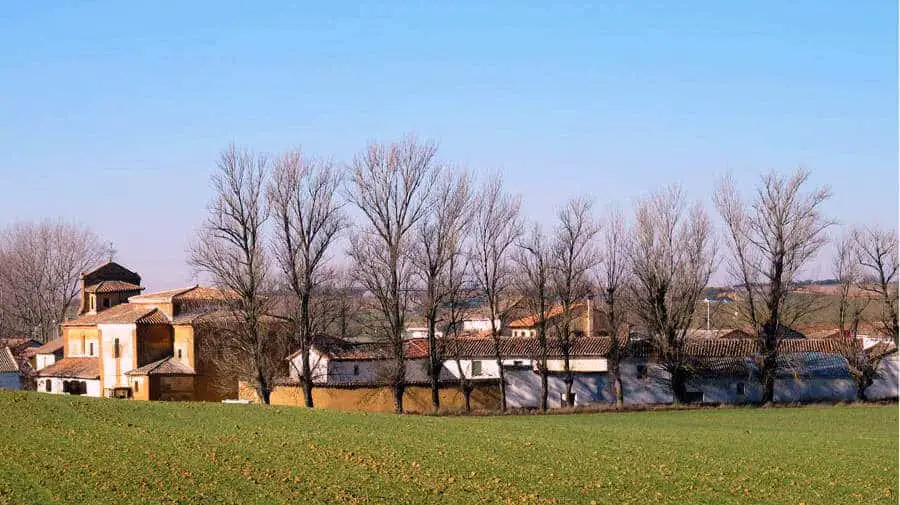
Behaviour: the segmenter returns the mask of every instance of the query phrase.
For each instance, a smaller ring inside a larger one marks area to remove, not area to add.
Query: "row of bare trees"
[[[462,324],[475,298],[483,303],[499,376],[501,408],[506,409],[503,344],[506,327],[515,314],[532,313],[539,351],[534,358],[541,377],[541,408],[546,410],[550,354],[562,357],[566,398],[572,402],[572,350],[585,332],[575,322],[584,315],[584,299],[594,299],[603,314],[601,331],[612,338],[608,362],[617,404],[624,400],[619,366],[628,349],[628,327],[635,326],[648,335],[660,368],[666,372],[676,402],[683,400],[692,370],[684,342],[712,272],[724,259],[742,293],[743,317],[757,334],[764,402],[772,401],[779,340],[804,310],[795,297],[799,280],[824,245],[831,222],[820,210],[830,194],[827,188],[807,189],[809,173],[800,171],[786,177],[774,173],[764,176],[751,201],[745,202],[733,183],[725,179],[714,198],[725,225],[726,255],[718,252],[715,228],[700,202],[690,202],[679,187],[668,187],[637,201],[630,225],[620,211],[598,220],[591,198],[573,198],[557,214],[552,233],[545,233],[539,224],[524,222],[519,198],[506,192],[497,177],[476,188],[469,173],[439,160],[436,144],[409,137],[391,144],[372,143],[344,167],[294,151],[273,159],[231,147],[222,154],[213,182],[215,196],[209,208],[209,216],[191,252],[191,263],[219,286],[234,293],[227,338],[220,338],[225,354],[241,357],[240,376],[250,381],[266,403],[276,378],[284,372],[284,350],[299,351],[305,404],[313,407],[310,351],[317,334],[349,334],[346,298],[337,297],[339,270],[334,265],[342,237],[347,236],[350,279],[364,294],[362,331],[389,348],[393,364],[387,380],[394,390],[395,409],[402,413],[406,384],[405,341],[409,317],[424,319],[429,351],[428,368],[434,410],[440,407],[440,372],[447,362],[457,362],[460,387],[468,404],[473,385],[463,369],[459,340],[465,337]],[[854,233],[841,275],[848,283],[871,291],[882,307],[884,323],[896,338],[896,237],[871,231]],[[851,324],[860,311],[848,305],[846,323]],[[266,325],[287,329],[276,339]]]
[[[73,303],[78,296],[80,275],[102,261],[109,251],[98,235],[86,227],[75,223],[60,220],[48,221],[15,223],[0,232],[0,337],[24,336],[45,342],[58,337],[58,325],[75,312]]]

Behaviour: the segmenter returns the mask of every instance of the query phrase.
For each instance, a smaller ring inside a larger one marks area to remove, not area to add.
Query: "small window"
[[[114,341],[113,348],[113,352],[114,358],[119,358],[120,356],[120,345],[119,338],[115,338]]]
[[[138,393],[139,391],[139,381],[134,381],[134,388],[133,388],[135,393]]]
[[[482,374],[482,362],[478,360],[472,362],[472,376],[474,377],[483,375]]]
[[[103,307],[106,308],[110,307],[110,299],[108,298],[103,298]]]
[[[354,365],[353,368],[353,374],[354,376],[358,376],[359,374],[359,367],[358,365]]]
[[[518,367],[523,365],[523,361],[519,360],[514,360],[512,365]]]
[[[180,359],[182,358],[182,349],[180,348],[178,349],[177,350],[177,358]]]
[[[47,392],[51,392],[52,390],[52,381],[49,379],[48,378],[45,382],[45,391]]]
[[[89,354],[90,356],[94,356],[94,342],[90,342],[89,345]]]
[[[637,366],[637,378],[639,379],[643,379],[647,378],[647,369],[646,365],[640,364],[638,365]]]
[[[743,382],[740,382],[736,384],[736,394],[740,396],[746,395],[745,394],[745,386]]]

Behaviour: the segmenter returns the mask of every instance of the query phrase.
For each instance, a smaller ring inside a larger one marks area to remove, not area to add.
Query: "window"
[[[110,299],[105,297],[104,299],[103,297],[103,307],[106,308],[110,307]]]
[[[182,349],[180,348],[178,349],[177,350],[177,358],[180,359],[182,358]]]
[[[355,376],[359,375],[359,367],[358,365],[354,365],[353,368],[353,375]]]
[[[638,365],[637,366],[637,378],[640,379],[646,379],[647,377],[647,369],[646,365],[640,364]]]
[[[135,380],[137,381],[134,381],[134,388],[133,388],[135,393],[138,393],[139,391],[139,381]]]
[[[745,386],[743,382],[740,382],[736,384],[736,394],[740,396],[746,395],[745,394]]]
[[[50,379],[46,379],[48,380],[45,380],[45,391],[47,392],[51,392],[52,390],[52,382]]]
[[[114,358],[119,358],[120,356],[120,351],[119,338],[115,338],[117,339],[114,339],[113,352]]]
[[[90,356],[94,356],[94,342],[90,342],[89,345],[89,354]]]
[[[474,377],[483,375],[482,374],[482,362],[478,360],[472,362],[472,376]]]

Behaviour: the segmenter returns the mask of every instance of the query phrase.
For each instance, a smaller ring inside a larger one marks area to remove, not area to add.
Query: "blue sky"
[[[662,184],[680,182],[692,197],[708,201],[717,177],[729,171],[749,190],[763,171],[809,167],[815,184],[831,184],[835,195],[826,210],[842,222],[897,226],[897,15],[895,2],[622,2],[589,7],[582,4],[474,2],[438,7],[427,2],[378,4],[217,2],[166,3],[136,2],[24,2],[5,5],[0,21],[0,226],[16,220],[63,216],[91,226],[115,244],[120,261],[142,273],[148,288],[157,289],[193,282],[184,254],[193,231],[203,220],[209,176],[219,151],[231,141],[264,152],[296,147],[343,162],[370,140],[390,140],[411,132],[438,140],[442,157],[482,175],[501,172],[511,190],[522,194],[527,216],[543,220],[571,194],[586,193],[596,196],[600,209],[615,202],[624,207]]]

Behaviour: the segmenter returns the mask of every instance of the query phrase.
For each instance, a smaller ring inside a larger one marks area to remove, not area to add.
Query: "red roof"
[[[84,379],[100,379],[100,360],[96,357],[69,357],[61,360],[49,366],[38,371],[38,376],[43,377],[77,378]]]
[[[58,338],[53,340],[52,340],[35,349],[35,354],[53,354],[62,350],[63,348],[63,338]]]

